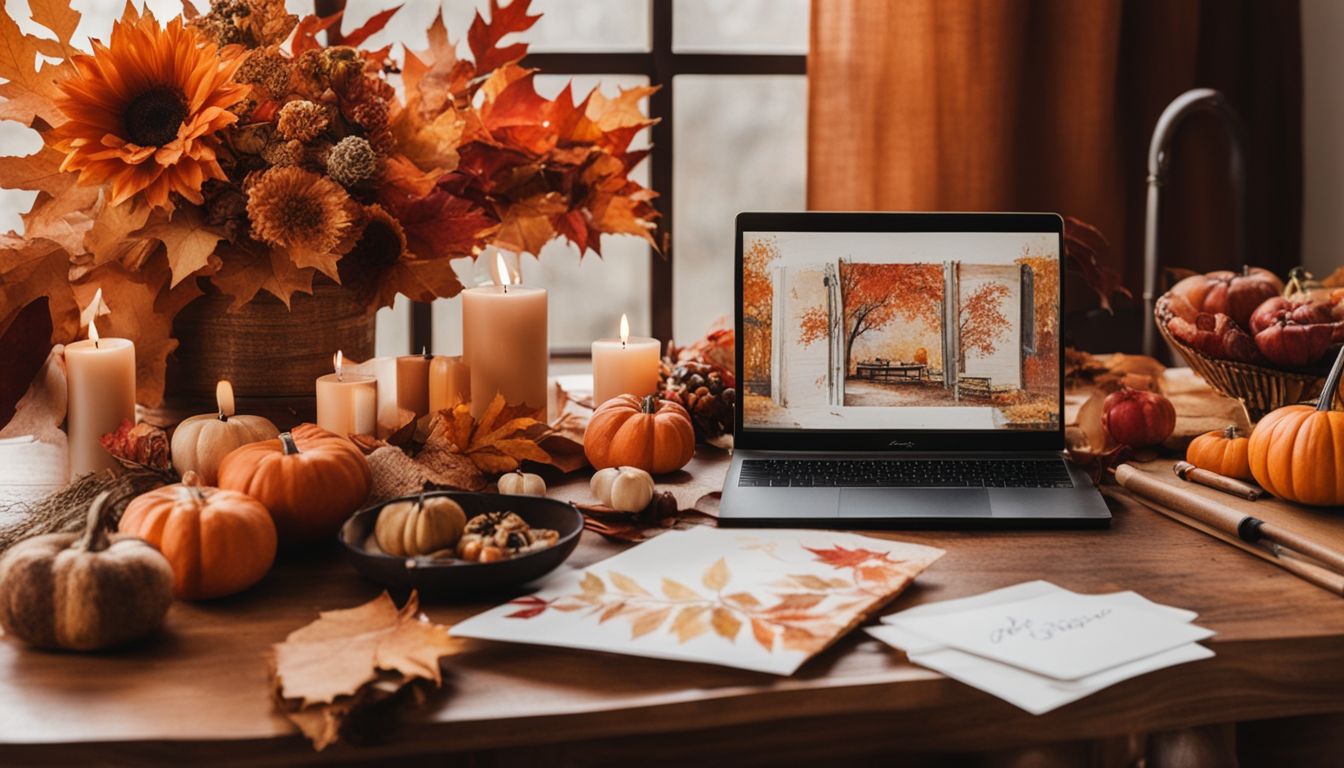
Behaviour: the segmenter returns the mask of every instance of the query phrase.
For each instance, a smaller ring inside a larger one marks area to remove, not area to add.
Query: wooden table
[[[324,609],[353,606],[378,594],[331,551],[281,563],[258,588],[235,598],[209,603],[177,603],[169,614],[167,630],[147,645],[107,656],[45,653],[0,641],[0,766],[105,761],[203,765],[247,761],[249,765],[377,759],[410,754],[478,751],[472,765],[597,764],[617,763],[732,764],[793,760],[818,764],[876,753],[995,749],[1078,740],[1124,739],[1131,734],[1274,717],[1344,711],[1344,601],[1266,563],[1151,512],[1113,488],[1107,491],[1116,518],[1110,530],[1089,532],[910,532],[878,534],[944,547],[948,552],[890,610],[1042,578],[1084,593],[1131,589],[1157,601],[1199,611],[1199,623],[1218,631],[1209,644],[1217,657],[1136,678],[1039,718],[903,660],[899,654],[856,631],[789,678],[683,663],[498,643],[467,642],[462,653],[447,660],[446,687],[423,707],[385,728],[385,744],[363,747],[339,746],[317,755],[273,709],[267,690],[266,649]],[[616,545],[588,536],[570,563],[583,566],[618,551]],[[476,604],[426,606],[433,620],[450,624],[487,606]]]

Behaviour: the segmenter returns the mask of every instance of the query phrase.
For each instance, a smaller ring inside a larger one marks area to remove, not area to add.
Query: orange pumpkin
[[[1248,456],[1249,438],[1240,436],[1235,425],[1229,425],[1223,429],[1211,431],[1198,436],[1192,440],[1187,449],[1186,460],[1195,466],[1228,477],[1252,480]]]
[[[278,438],[244,445],[227,454],[218,467],[220,487],[246,493],[261,502],[270,512],[276,526],[280,542],[287,545],[314,541],[333,536],[347,517],[364,502],[370,490],[372,475],[363,454],[349,441],[312,424],[302,424]]]
[[[1249,464],[1254,478],[1267,492],[1288,500],[1310,505],[1333,506],[1344,504],[1344,412],[1332,410],[1344,360],[1344,350],[1340,350],[1316,406],[1290,405],[1272,411],[1258,423],[1249,440]]]
[[[652,474],[672,472],[684,466],[693,457],[695,446],[694,430],[688,413],[681,405],[652,396],[638,397],[626,394],[607,401],[596,409],[585,432],[584,448],[587,458],[596,469],[618,466],[638,467]]]
[[[239,492],[195,485],[198,479],[194,472],[188,472],[182,484],[166,486],[138,496],[127,505],[119,524],[119,531],[144,539],[162,553],[172,567],[174,595],[193,600],[217,598],[236,593],[254,585],[268,572],[275,558],[277,546],[276,528],[266,508],[253,498]]]

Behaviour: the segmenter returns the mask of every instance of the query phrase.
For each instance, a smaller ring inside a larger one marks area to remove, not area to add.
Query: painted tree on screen
[[[770,264],[778,258],[778,247],[774,238],[753,238],[743,253],[743,377],[749,389],[759,394],[769,394],[771,354],[773,287],[769,272]]]
[[[1059,293],[1060,267],[1058,258],[1034,253],[1025,247],[1023,255],[1015,261],[1030,268],[1033,278],[1033,294],[1035,322],[1035,351],[1024,360],[1025,387],[1054,390],[1058,383],[1059,325]]]
[[[963,368],[967,353],[982,357],[992,354],[1008,331],[1008,319],[1002,311],[1003,301],[1011,294],[1008,285],[998,282],[990,282],[982,285],[962,302],[959,315],[960,363]]]
[[[885,328],[894,321],[917,322],[938,328],[943,291],[942,267],[930,264],[888,264],[854,263],[841,261],[839,272],[845,327],[845,359],[848,370],[855,364],[852,353],[855,342],[864,334]],[[824,310],[817,308],[804,313],[800,326],[802,343],[807,344],[828,337],[828,325]]]

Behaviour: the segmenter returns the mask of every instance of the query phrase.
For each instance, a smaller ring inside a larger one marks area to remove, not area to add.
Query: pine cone
[[[727,384],[723,372],[714,365],[702,362],[686,361],[675,363],[665,359],[662,367],[663,379],[661,390],[662,398],[676,402],[685,407],[691,416],[697,440],[703,442],[731,432],[733,426],[736,397],[735,389]]]

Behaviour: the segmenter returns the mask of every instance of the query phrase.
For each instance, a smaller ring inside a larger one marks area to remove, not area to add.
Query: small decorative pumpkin
[[[585,432],[584,451],[591,464],[597,469],[619,466],[637,467],[653,474],[672,472],[686,465],[693,456],[695,448],[694,429],[689,415],[681,405],[652,396],[638,397],[626,394],[609,400],[596,409]]]
[[[1230,425],[1221,430],[1210,431],[1194,438],[1187,448],[1186,459],[1192,465],[1224,476],[1242,479],[1252,479],[1248,456],[1249,438],[1239,435],[1235,425]]]
[[[536,496],[545,497],[547,490],[544,480],[537,474],[517,472],[503,474],[497,482],[499,493],[503,494]]]
[[[467,523],[465,512],[458,503],[447,497],[437,496],[427,498],[422,495],[418,499],[391,502],[379,512],[375,528],[375,538],[381,550],[386,554],[401,557],[427,555],[434,552],[455,547],[462,535]]]
[[[1304,405],[1290,405],[1272,411],[1257,424],[1249,439],[1248,450],[1250,470],[1256,481],[1268,492],[1283,499],[1309,505],[1334,506],[1344,504],[1344,413],[1332,409],[1344,364],[1344,350],[1340,350],[1315,407]]]
[[[138,496],[127,506],[119,525],[119,531],[140,537],[155,547],[168,559],[174,573],[174,595],[191,600],[213,599],[243,591],[262,579],[273,564],[277,548],[277,533],[270,514],[264,506],[250,496],[234,491],[200,486],[198,474],[189,471],[181,484],[166,486]]]
[[[239,446],[276,437],[280,433],[273,423],[261,416],[235,415],[233,392],[229,381],[220,381],[217,386],[218,413],[193,416],[182,421],[174,431],[171,446],[172,465],[184,478],[189,471],[195,471],[207,487],[217,483],[219,464],[224,456]]]
[[[261,502],[269,511],[275,523],[280,543],[286,545],[315,541],[333,536],[345,519],[366,500],[372,481],[371,472],[363,455],[351,442],[312,424],[302,424],[278,438],[244,445],[225,456],[219,467],[219,487],[245,493]]]
[[[590,490],[601,503],[615,510],[625,512],[640,512],[648,506],[654,495],[655,485],[651,476],[644,470],[632,467],[610,467],[597,471],[590,481]]]
[[[149,543],[124,536],[110,541],[104,527],[110,492],[104,491],[92,502],[83,534],[61,533],[38,536],[16,543],[0,561],[0,624],[7,633],[38,647],[88,651],[113,647],[144,637],[158,628],[172,602],[173,572],[169,562]]]

